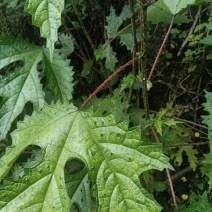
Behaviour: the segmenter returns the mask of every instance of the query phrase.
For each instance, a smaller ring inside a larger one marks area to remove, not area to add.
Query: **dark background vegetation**
[[[171,116],[185,121],[185,125],[182,126],[182,135],[189,131],[189,139],[184,140],[189,143],[195,143],[208,142],[207,131],[202,125],[202,115],[206,114],[202,105],[206,100],[204,96],[204,91],[212,91],[212,76],[211,47],[197,42],[207,36],[210,31],[202,24],[210,22],[212,18],[211,9],[211,3],[203,3],[200,5],[194,5],[184,12],[187,17],[184,23],[175,23],[167,42],[164,48],[151,81],[153,86],[149,93],[149,108],[151,113],[154,114],[162,108],[165,108],[167,103],[172,102],[174,106],[172,107]],[[110,7],[114,8],[117,16],[121,13],[123,6],[129,2],[125,0],[118,1],[80,0],[75,2],[75,6],[77,10],[72,6],[72,1],[66,1],[65,8],[62,15],[62,25],[57,33],[62,34],[72,35],[75,41],[75,50],[69,57],[71,60],[71,65],[74,66],[75,74],[74,101],[76,105],[82,105],[84,98],[88,96],[111,74],[111,70],[101,69],[104,64],[104,60],[96,61],[93,50],[84,33],[76,13],[78,13],[94,45],[97,50],[99,45],[107,40],[107,35],[105,30],[106,18],[110,13]],[[197,167],[194,172],[190,166],[187,154],[183,152],[183,162],[180,167],[175,160],[174,154],[179,151],[179,147],[168,147],[164,146],[164,151],[171,159],[171,163],[174,167],[175,171],[172,175],[178,203],[181,205],[189,205],[189,199],[183,200],[181,195],[186,194],[194,199],[203,194],[206,189],[208,191],[207,178],[201,174],[200,165],[204,155],[209,152],[209,145],[194,145],[194,149],[199,153],[194,156],[197,158]],[[15,36],[21,36],[39,45],[45,45],[45,39],[40,37],[39,29],[31,24],[31,16],[23,12],[24,8],[24,1],[19,0],[17,4],[13,7],[8,7],[7,0],[0,4],[0,31],[1,35],[8,34]],[[165,211],[170,211],[173,206],[170,192],[165,173],[153,171],[142,174],[141,183],[146,189],[154,194],[156,199],[163,207]],[[149,72],[169,26],[169,23],[162,22],[155,24],[148,20],[147,27],[148,32],[147,47],[147,56],[148,70]],[[132,59],[132,53],[119,43],[119,38],[116,38],[111,44],[118,60],[115,67],[117,68]],[[119,89],[123,79],[129,73],[131,73],[131,67],[128,67],[113,80],[110,84],[110,89],[106,88],[98,94],[98,97],[104,98],[108,95],[113,95],[114,89]],[[134,89],[128,110],[128,114],[135,110],[139,111],[143,109],[143,102],[141,88]],[[83,74],[84,63],[92,60],[91,70],[88,75]],[[195,21],[194,29],[184,48],[181,50],[183,42],[186,40]],[[123,97],[122,100],[127,101],[129,87],[122,92]],[[28,104],[25,108],[25,113],[30,114],[33,110],[32,105]],[[131,115],[131,124],[136,125],[144,119],[141,115],[141,121],[135,121]],[[123,23],[122,29],[131,23],[129,19]],[[9,70],[1,69],[0,74],[5,75]],[[200,132],[200,137],[195,137],[194,132]],[[187,178],[186,182],[181,181],[183,176]],[[195,17],[199,11],[199,15],[196,21]],[[150,132],[146,134],[153,139]],[[23,119],[24,113],[18,118]],[[140,13],[135,13],[137,19]],[[136,23],[138,28],[140,23]],[[56,46],[60,46],[59,41]],[[175,105],[180,106],[176,109]],[[27,160],[22,158],[19,160]]]

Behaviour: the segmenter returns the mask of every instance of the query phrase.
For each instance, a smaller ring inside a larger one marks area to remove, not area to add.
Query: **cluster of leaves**
[[[191,142],[193,131],[180,120],[176,120],[175,116],[181,116],[183,106],[171,103],[154,115],[150,115],[151,119],[146,121],[143,117],[145,112],[135,107],[135,103],[140,107],[139,103],[141,99],[139,95],[142,83],[142,75],[140,71],[136,74],[130,71],[126,76],[121,75],[112,79],[109,84],[110,95],[105,91],[101,98],[94,98],[87,108],[80,109],[73,104],[81,106],[83,94],[88,95],[92,84],[100,84],[97,79],[104,79],[133,54],[135,55],[133,43],[139,43],[142,37],[140,27],[133,28],[132,14],[139,18],[141,6],[138,1],[131,7],[123,2],[119,5],[110,2],[105,20],[99,20],[103,25],[104,36],[99,35],[96,43],[91,37],[87,28],[92,22],[83,23],[89,19],[88,8],[94,8],[100,12],[105,3],[96,3],[95,7],[82,1],[77,3],[73,0],[70,4],[62,0],[42,1],[27,0],[24,5],[24,11],[32,16],[32,24],[40,28],[40,36],[46,39],[46,48],[28,41],[22,37],[2,34],[0,38],[0,67],[1,71],[0,92],[0,168],[0,211],[70,211],[161,211],[161,199],[157,202],[153,196],[153,192],[164,192],[168,187],[162,182],[163,178],[153,179],[154,170],[173,169],[169,162],[170,158],[176,170],[188,160],[189,165],[195,172],[200,151],[191,146],[182,146]],[[163,23],[170,23],[174,16],[176,24],[190,23],[188,8],[197,4],[205,4],[203,0],[174,1],[159,0],[147,8],[147,20],[153,25]],[[186,60],[181,60],[187,63],[191,55],[186,54],[190,48],[194,51],[197,45],[211,45],[209,36],[203,40],[202,25],[200,24],[189,38],[189,47],[185,52]],[[208,125],[208,140],[212,139],[212,116],[211,112],[212,104],[212,94],[206,91],[206,101],[204,108],[210,114],[203,117],[203,123]],[[197,193],[197,201],[192,201],[188,207],[182,203],[182,208],[188,211],[205,208],[205,202],[211,210],[211,204],[208,200],[207,194]],[[201,168],[201,173],[206,176],[210,190],[212,183],[211,150],[208,154],[204,154],[205,159]],[[23,1],[5,1],[0,5],[5,8],[15,8],[23,6]],[[63,30],[67,32],[70,25],[82,29],[83,39],[79,39],[81,33],[65,34]],[[153,137],[149,128],[154,126],[163,145],[152,142]],[[62,12],[69,14],[70,10],[74,20],[61,22]],[[132,88],[136,91],[130,103],[128,90]],[[194,54],[197,60],[206,47]],[[137,55],[139,59],[143,59],[143,52],[139,51]],[[209,17],[209,23],[204,25],[209,31],[211,27]],[[165,148],[170,145],[183,145],[179,147]],[[61,25],[60,36],[56,33]],[[159,18],[155,19],[155,14],[160,14]],[[73,56],[74,50],[79,59]],[[91,19],[96,22],[95,14]],[[129,110],[129,117],[124,113]],[[149,81],[150,87],[155,84]],[[185,159],[184,151],[189,158]],[[82,78],[87,78],[86,84]],[[103,41],[100,37],[106,37]],[[116,7],[120,9],[118,13]]]

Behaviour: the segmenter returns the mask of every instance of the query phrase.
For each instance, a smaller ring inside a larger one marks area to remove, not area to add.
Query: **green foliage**
[[[182,10],[186,8],[190,5],[194,4],[197,1],[195,0],[186,0],[188,1],[180,0],[175,0],[171,1],[167,0],[160,0],[158,1],[154,4],[154,5],[160,8],[173,15],[175,15],[182,11]]]
[[[207,127],[201,124],[202,107],[202,94],[204,90],[210,90],[211,67],[208,61],[211,57],[210,34],[212,20],[211,1],[195,0],[172,0],[146,1],[143,8],[140,1],[61,1],[40,1],[4,0],[0,5],[0,164],[0,211],[86,211],[162,211],[175,211],[166,173],[160,171],[166,168],[174,169],[168,162],[170,158],[175,170],[170,173],[179,208],[191,210],[205,210],[204,203],[210,210],[211,204],[207,201],[212,197],[208,191],[208,200],[202,193],[211,189],[212,183],[211,145],[206,145],[212,137],[211,113],[212,103],[211,93],[206,92],[207,101],[204,106],[209,115],[203,116],[203,122]],[[174,24],[168,39],[164,38],[170,23],[174,17]],[[161,54],[156,57],[161,44],[165,42]],[[144,78],[147,82],[147,93],[143,87]],[[156,133],[146,126],[154,126]],[[161,145],[153,142],[159,139]],[[186,209],[190,199],[197,199],[192,201]],[[149,20],[145,23],[145,14]],[[24,8],[31,16],[24,13]],[[150,72],[156,66],[156,69]]]
[[[161,22],[170,23],[172,19],[172,14],[170,14],[170,12],[165,10],[165,11],[161,8],[156,5],[152,4],[154,5],[149,6],[147,12],[148,12],[148,16],[147,17],[149,22],[150,20],[153,24],[157,24]],[[187,23],[191,22],[191,19],[189,19],[187,14],[177,14],[174,20],[175,23],[179,23],[179,24],[183,23]],[[157,18],[155,18],[155,14],[157,14]]]
[[[138,175],[142,172],[151,169],[156,169],[161,170],[166,167],[171,168],[168,162],[168,158],[163,155],[160,146],[156,145],[145,145],[140,139],[140,133],[135,129],[128,130],[127,121],[124,121],[117,124],[112,116],[102,117],[96,113],[90,112],[79,112],[76,107],[58,104],[49,106],[45,106],[41,112],[36,112],[30,117],[26,117],[24,121],[18,124],[17,130],[12,133],[13,145],[7,149],[6,154],[1,158],[0,162],[1,166],[0,179],[5,177],[14,162],[27,146],[32,145],[36,145],[41,147],[44,154],[43,158],[37,166],[31,169],[25,169],[25,177],[15,182],[10,182],[5,180],[0,192],[1,198],[1,210],[6,211],[10,210],[19,211],[31,208],[33,210],[58,211],[62,209],[68,211],[69,203],[65,188],[63,170],[66,163],[70,158],[77,158],[86,164],[90,178],[96,187],[98,195],[99,205],[101,211],[125,211],[132,210],[159,211],[160,207],[146,191],[141,186],[138,179]],[[23,200],[23,196],[29,196]],[[128,169],[123,168],[128,166]],[[125,204],[122,203],[125,199]],[[13,207],[16,203],[16,208]]]
[[[179,121],[175,121],[174,119],[164,119],[163,116],[167,113],[167,109],[165,108],[166,109],[161,109],[157,114],[155,120],[148,120],[146,124],[146,127],[150,126],[154,126],[157,132],[162,136],[162,126],[165,125],[170,126],[174,126],[178,123],[183,123]]]
[[[195,148],[194,150],[193,147],[189,147],[188,145],[188,147],[184,146],[185,147],[180,147],[176,154],[174,155],[175,159],[175,161],[179,167],[180,165],[181,167],[183,160],[184,162],[183,157],[183,152],[185,152],[188,158],[188,161],[191,168],[195,171],[196,167],[197,160],[197,156],[194,155],[198,154],[198,152]]]
[[[127,88],[128,88],[133,85],[133,84],[135,80],[136,79],[134,75],[130,74],[126,77],[124,77],[122,82],[120,91],[122,91]]]
[[[106,68],[112,71],[114,71],[115,67],[115,65],[118,61],[116,57],[116,53],[115,53],[110,45],[111,44],[106,44],[106,46],[104,46],[104,51],[102,52],[101,59],[105,59],[104,58],[106,59],[105,64]]]
[[[207,92],[207,90],[205,95],[207,102],[203,104],[205,109],[209,114],[210,115],[202,116],[203,118],[203,124],[204,122],[207,126],[208,124],[208,136],[209,140],[212,140],[212,94],[211,92]]]
[[[115,36],[118,31],[119,27],[122,25],[123,21],[124,21],[128,18],[130,18],[130,15],[129,6],[125,5],[122,10],[121,14],[118,16],[117,17],[114,9],[115,8],[110,8],[110,15],[106,17],[106,20],[108,25],[105,26],[106,30],[107,30],[107,34],[109,39]]]
[[[207,102],[203,104],[205,109],[209,114],[210,115],[203,116],[203,123],[207,124],[208,126],[208,137],[211,142],[212,138],[212,93],[206,92],[205,96],[207,101]],[[210,153],[209,153],[203,156],[205,156],[205,160],[203,161],[203,165],[201,169],[203,174],[205,174],[209,179],[208,183],[210,186],[211,189],[212,187],[212,146],[210,141]]]
[[[212,210],[212,203],[209,202],[208,199],[206,191],[199,199],[199,201],[196,201],[192,199],[190,204],[188,208],[184,209],[183,212],[198,212],[202,211],[209,212]]]
[[[72,77],[73,73],[71,68],[61,55],[55,53],[53,63],[50,62],[49,52],[45,49],[30,43],[20,38],[6,37],[0,38],[0,68],[5,67],[15,62],[23,62],[15,70],[15,71],[3,77],[0,84],[0,96],[4,99],[1,101],[0,120],[0,137],[1,139],[5,138],[7,133],[10,129],[12,123],[15,119],[22,111],[26,103],[30,101],[33,105],[35,109],[41,109],[44,105],[44,93],[42,89],[41,79],[38,70],[38,64],[43,60],[45,74],[48,79],[48,87],[52,92],[53,96],[57,99],[67,102],[72,98]]]

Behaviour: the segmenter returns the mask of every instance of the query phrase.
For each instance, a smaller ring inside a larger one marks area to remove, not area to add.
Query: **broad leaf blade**
[[[54,43],[58,40],[57,31],[57,30],[61,24],[61,14],[64,8],[64,0],[27,0],[25,6],[25,11],[32,15],[33,24],[38,27],[39,27],[41,32],[41,36],[47,39],[47,48],[49,48],[50,52],[50,56],[51,62],[53,57]]]
[[[171,15],[175,15],[182,11],[182,10],[186,8],[190,5],[194,4],[197,1],[195,0],[170,0],[172,1],[168,0],[161,0],[157,1],[154,5],[166,11],[167,12],[173,14]]]
[[[80,211],[87,212],[88,212],[92,211],[92,207],[90,189],[90,182],[88,178],[87,170],[84,169],[79,172],[73,174],[69,174],[66,178],[66,186],[69,196],[71,199],[71,204],[76,204],[80,209]]]
[[[18,70],[1,79],[0,86],[0,96],[4,98],[2,100],[0,103],[0,140],[4,138],[10,129],[11,125],[14,120],[22,111],[24,107],[25,103],[29,101],[33,103],[35,109],[39,109],[43,107],[44,103],[44,96],[38,75],[37,68],[37,64],[41,61],[42,57],[42,48],[39,47],[24,41],[20,39],[8,38],[2,38],[0,41],[0,68],[4,67],[12,62],[21,61],[25,64]]]
[[[145,191],[140,184],[139,179],[139,174],[144,171],[151,169],[156,169],[161,170],[166,167],[171,168],[168,162],[168,158],[162,154],[162,149],[160,145],[146,145],[140,141],[140,132],[136,129],[128,130],[128,122],[124,121],[117,124],[113,116],[101,117],[97,113],[89,112],[80,112],[73,106],[63,106],[59,104],[53,105],[43,107],[42,112],[35,112],[31,117],[27,117],[24,121],[19,123],[16,131],[12,133],[13,145],[8,149],[0,161],[0,179],[3,179],[14,162],[27,146],[32,144],[40,146],[44,153],[43,159],[38,166],[26,172],[24,177],[20,181],[9,183],[6,181],[1,188],[0,197],[0,207],[1,211],[11,211],[18,212],[30,207],[36,211],[68,211],[70,201],[69,200],[65,190],[64,173],[64,167],[67,161],[71,158],[77,158],[81,160],[86,164],[89,174],[90,179],[97,188],[98,199],[100,211],[127,211],[141,209],[147,211],[159,211],[161,208],[154,200],[152,196]],[[29,197],[24,199],[22,197]]]
[[[59,99],[64,102],[68,102],[72,97],[73,85],[72,80],[73,82],[73,77],[72,77],[74,72],[71,70],[74,68],[69,66],[69,60],[64,60],[64,58],[60,55],[56,53],[54,55],[54,59],[51,63],[49,53],[47,50],[44,50],[44,54],[43,58],[45,66],[45,73],[47,77],[48,81],[48,87],[52,92],[57,101]]]

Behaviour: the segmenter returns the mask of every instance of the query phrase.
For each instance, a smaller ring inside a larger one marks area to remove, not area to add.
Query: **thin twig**
[[[86,106],[91,100],[91,99],[95,97],[98,92],[101,91],[104,86],[112,79],[120,72],[125,69],[125,68],[133,63],[139,58],[136,57],[134,58],[128,62],[126,63],[118,69],[113,73],[105,80],[104,81],[101,85],[97,87],[97,88],[86,100],[79,109],[80,110]]]
[[[193,125],[195,125],[201,128],[207,129],[209,128],[203,125],[199,124],[198,124],[194,122],[187,120],[175,117],[173,118],[176,120],[181,121],[192,124]]]
[[[149,82],[155,69],[157,63],[162,52],[164,46],[167,40],[171,30],[174,20],[174,15],[173,17],[168,30],[164,39],[159,50],[153,65],[149,74],[148,78]]]
[[[140,23],[141,35],[141,51],[143,54],[143,55],[140,61],[141,63],[142,84],[142,90],[143,102],[145,113],[145,117],[147,121],[149,118],[149,104],[147,86],[147,50],[146,52],[147,48],[147,9],[146,2],[145,0],[141,0],[140,5],[141,3],[140,12],[140,17],[141,25]]]
[[[183,52],[182,51],[186,45],[188,41],[190,36],[193,32],[195,28],[200,15],[201,10],[202,6],[203,5],[200,5],[196,14],[195,17],[194,21],[190,30],[186,38],[180,48],[177,54],[177,56],[181,56],[179,55]]]
[[[175,194],[172,181],[170,176],[170,172],[169,172],[168,168],[166,168],[166,172],[168,179],[168,180],[170,187],[171,192],[173,201],[176,209],[176,211],[178,211],[178,207]],[[155,138],[157,143],[160,143],[159,139],[154,127],[152,125],[151,129],[153,134]]]

